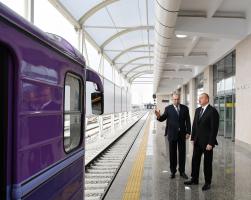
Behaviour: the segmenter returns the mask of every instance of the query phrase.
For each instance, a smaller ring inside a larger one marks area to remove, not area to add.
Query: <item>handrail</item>
[[[94,117],[86,118],[86,131],[85,138],[87,138],[89,139],[95,136],[98,136],[98,134],[104,132],[102,131],[107,130],[113,127],[114,126],[118,127],[118,124],[125,123],[128,118],[134,117],[140,114],[142,110],[136,110],[138,111],[128,112],[115,113],[113,114],[100,116]],[[101,124],[101,128],[100,126]]]

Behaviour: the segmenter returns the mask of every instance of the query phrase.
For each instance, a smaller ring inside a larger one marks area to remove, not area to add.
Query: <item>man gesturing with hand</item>
[[[186,139],[189,139],[191,130],[190,118],[189,111],[188,107],[182,104],[180,104],[180,95],[178,94],[173,94],[172,97],[173,104],[170,105],[166,107],[164,112],[161,116],[160,111],[155,111],[156,117],[157,115],[157,120],[162,122],[166,120],[166,123],[165,136],[167,136],[169,147],[169,152],[170,166],[171,174],[170,178],[175,178],[175,174],[177,170],[177,149],[178,147],[178,152],[179,168],[180,176],[186,179],[188,178],[185,172],[186,150]]]

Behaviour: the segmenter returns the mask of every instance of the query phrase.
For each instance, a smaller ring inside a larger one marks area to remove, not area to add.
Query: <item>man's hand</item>
[[[206,147],[207,152],[208,151],[212,150],[213,147],[212,146],[208,144]]]
[[[155,110],[155,115],[157,116],[157,120],[160,116],[160,109],[159,111]]]
[[[186,134],[186,139],[189,139],[190,138],[190,134]]]

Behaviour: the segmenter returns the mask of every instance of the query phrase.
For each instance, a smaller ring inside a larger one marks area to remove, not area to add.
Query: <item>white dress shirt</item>
[[[179,113],[180,110],[180,106],[179,105],[175,106],[173,103],[173,105],[177,113]]]
[[[180,111],[180,105],[179,104],[176,106],[173,104],[174,107],[179,117]],[[180,131],[180,128],[178,128],[178,131]]]
[[[201,113],[201,117],[204,113],[209,104],[210,103],[206,104],[205,106],[202,106],[203,110],[202,115]]]

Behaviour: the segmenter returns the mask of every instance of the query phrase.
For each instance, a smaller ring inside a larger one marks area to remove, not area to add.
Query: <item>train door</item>
[[[11,87],[10,82],[12,80],[10,76],[11,74],[11,58],[10,53],[7,48],[5,48],[0,42],[0,93],[1,91],[0,98],[0,111],[1,119],[3,119],[0,123],[0,158],[2,165],[1,163],[0,170],[0,199],[2,200],[9,199],[10,192],[7,189],[11,187],[7,187],[11,184],[10,181],[10,171],[11,165],[10,148],[10,131],[9,127],[10,121],[10,116],[11,110],[10,112],[11,102],[10,96],[11,92],[10,87]]]

